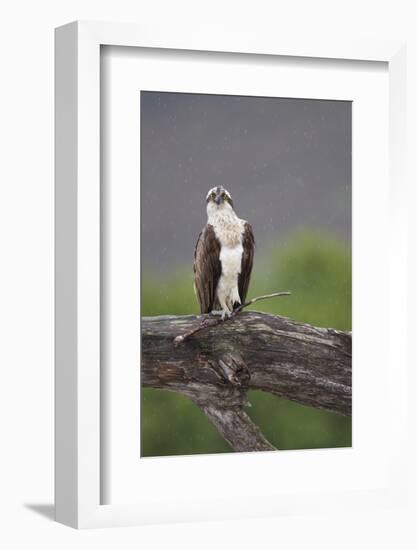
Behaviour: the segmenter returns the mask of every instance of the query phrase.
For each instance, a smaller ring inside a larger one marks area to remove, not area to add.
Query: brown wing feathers
[[[200,306],[201,313],[208,313],[214,309],[215,298],[215,294],[218,282],[221,275],[220,248],[220,244],[216,236],[212,225],[207,224],[200,234],[195,248],[194,259],[195,289]]]
[[[248,290],[251,274],[253,263],[255,242],[252,228],[250,224],[246,222],[242,239],[243,252],[242,256],[241,271],[239,275],[238,286],[239,294],[242,304],[245,302]]]

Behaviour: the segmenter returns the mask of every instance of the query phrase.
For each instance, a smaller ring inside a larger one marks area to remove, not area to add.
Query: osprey
[[[223,318],[230,315],[237,306],[245,301],[249,285],[253,262],[255,242],[251,225],[246,221],[239,218],[234,211],[232,198],[229,192],[221,186],[216,186],[209,191],[206,198],[208,222],[198,237],[194,255],[194,288],[200,307],[201,313],[208,313],[221,314]]]

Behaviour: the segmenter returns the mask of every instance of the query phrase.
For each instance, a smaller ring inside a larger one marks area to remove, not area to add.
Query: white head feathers
[[[216,186],[209,190],[206,197],[206,201],[209,201],[210,198],[215,199],[216,197],[225,196],[230,200],[228,201],[232,201],[232,198],[230,193],[222,186]]]

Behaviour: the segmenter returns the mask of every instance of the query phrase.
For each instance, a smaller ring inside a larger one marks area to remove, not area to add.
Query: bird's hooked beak
[[[224,201],[224,199],[221,193],[218,193],[215,198],[215,203],[218,205],[222,204]]]

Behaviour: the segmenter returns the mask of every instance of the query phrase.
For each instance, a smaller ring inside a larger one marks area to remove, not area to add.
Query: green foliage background
[[[286,242],[271,246],[268,252],[256,260],[248,297],[289,289],[293,296],[256,303],[252,308],[258,310],[290,317],[295,320],[321,326],[351,331],[351,251],[347,244],[328,235],[310,230],[304,230],[292,235]],[[193,403],[186,398],[174,393],[142,388],[141,433],[142,456],[156,456],[227,452],[231,450],[204,415]],[[266,393],[253,391],[248,393],[251,405],[247,412],[269,440],[280,449],[301,449],[351,446],[351,419],[335,414],[306,407]],[[150,316],[165,314],[189,314],[198,312],[198,308],[193,289],[193,276],[191,266],[186,266],[175,273],[160,278],[153,273],[142,273],[142,316]]]

